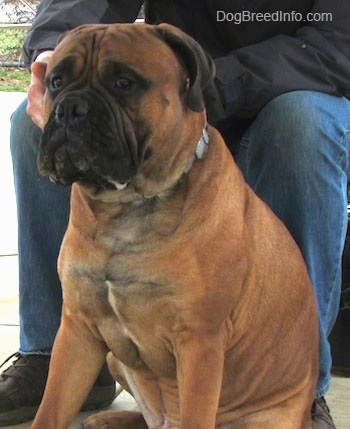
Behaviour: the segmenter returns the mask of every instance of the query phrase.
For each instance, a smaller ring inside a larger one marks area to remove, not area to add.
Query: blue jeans
[[[36,127],[26,113],[26,100],[13,113],[11,120],[11,131],[10,138],[17,206],[18,220],[19,285],[20,343],[20,352],[24,354],[50,354],[53,343],[60,321],[62,301],[61,288],[57,273],[56,263],[62,238],[68,222],[70,189],[55,185],[40,175],[36,166],[37,149],[41,134],[40,129]]]
[[[296,91],[276,98],[264,108],[242,138],[236,159],[248,182],[284,222],[301,248],[314,286],[319,308],[320,332],[320,375],[318,385],[318,396],[325,395],[330,383],[331,356],[327,338],[338,313],[341,279],[341,259],[347,225],[346,196],[350,139],[350,104],[348,100],[314,92]],[[36,149],[40,133],[26,116],[23,103],[13,115],[11,141],[19,219],[19,251],[21,336],[20,351],[26,353],[49,353],[58,327],[61,305],[60,288],[56,273],[56,259],[63,232],[66,227],[69,202],[69,189],[57,187],[38,175],[36,167]]]

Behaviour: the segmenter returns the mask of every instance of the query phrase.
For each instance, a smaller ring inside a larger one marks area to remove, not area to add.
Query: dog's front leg
[[[179,389],[181,421],[181,429],[211,429],[215,428],[216,417],[220,396],[222,382],[224,362],[224,352],[223,341],[216,337],[191,336],[182,341],[177,344],[177,374]]]
[[[64,315],[63,314],[61,324],[53,348],[48,377],[43,399],[31,429],[66,429],[71,421],[79,410],[91,387],[96,379],[106,357],[107,350],[103,342],[97,340],[87,328]]]

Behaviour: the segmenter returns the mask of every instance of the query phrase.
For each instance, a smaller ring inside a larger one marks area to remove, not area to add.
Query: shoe
[[[6,360],[0,367],[0,368],[12,358],[17,358],[0,376],[0,426],[16,425],[33,419],[41,402],[47,378],[50,359],[49,355],[23,355],[16,353]],[[105,364],[87,398],[82,408],[82,411],[95,410],[107,407],[112,403],[116,396],[116,385]]]
[[[321,397],[314,400],[311,411],[313,427],[313,429],[337,429],[330,414],[330,410],[328,406],[324,397]]]

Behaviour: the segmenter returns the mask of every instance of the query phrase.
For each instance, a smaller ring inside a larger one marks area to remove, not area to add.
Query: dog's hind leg
[[[114,416],[101,413],[100,419],[109,419],[112,426],[96,426],[96,428],[105,428],[114,427],[119,429],[124,427],[132,429],[145,428],[156,428],[165,427],[168,417],[165,409],[164,398],[162,397],[161,388],[159,381],[152,372],[146,366],[139,370],[128,367],[119,360],[114,357],[112,353],[108,353],[107,360],[109,369],[112,375],[120,385],[132,395],[136,402],[141,412],[139,416],[135,414],[115,412]],[[135,426],[131,423],[123,425],[128,419],[135,420]],[[89,425],[86,429],[90,429]],[[91,428],[95,428],[93,425]]]

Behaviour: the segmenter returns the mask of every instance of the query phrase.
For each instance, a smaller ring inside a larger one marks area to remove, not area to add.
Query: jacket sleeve
[[[137,16],[143,2],[142,0],[118,0],[118,7],[113,1],[107,0],[42,0],[39,6],[37,14],[29,31],[24,42],[23,50],[25,66],[30,66],[40,52],[55,48],[58,37],[63,33],[81,24],[96,23],[129,22],[134,22]]]
[[[350,0],[315,0],[314,7],[311,11],[318,20],[323,12],[329,15],[323,15],[323,20],[312,22],[300,27],[293,36],[283,35],[272,37],[262,42],[238,49],[225,56],[217,58],[215,62],[217,70],[216,77],[216,85],[223,100],[224,110],[223,118],[233,115],[250,118],[255,116],[264,105],[280,94],[296,90],[312,90],[342,96],[350,96]]]

